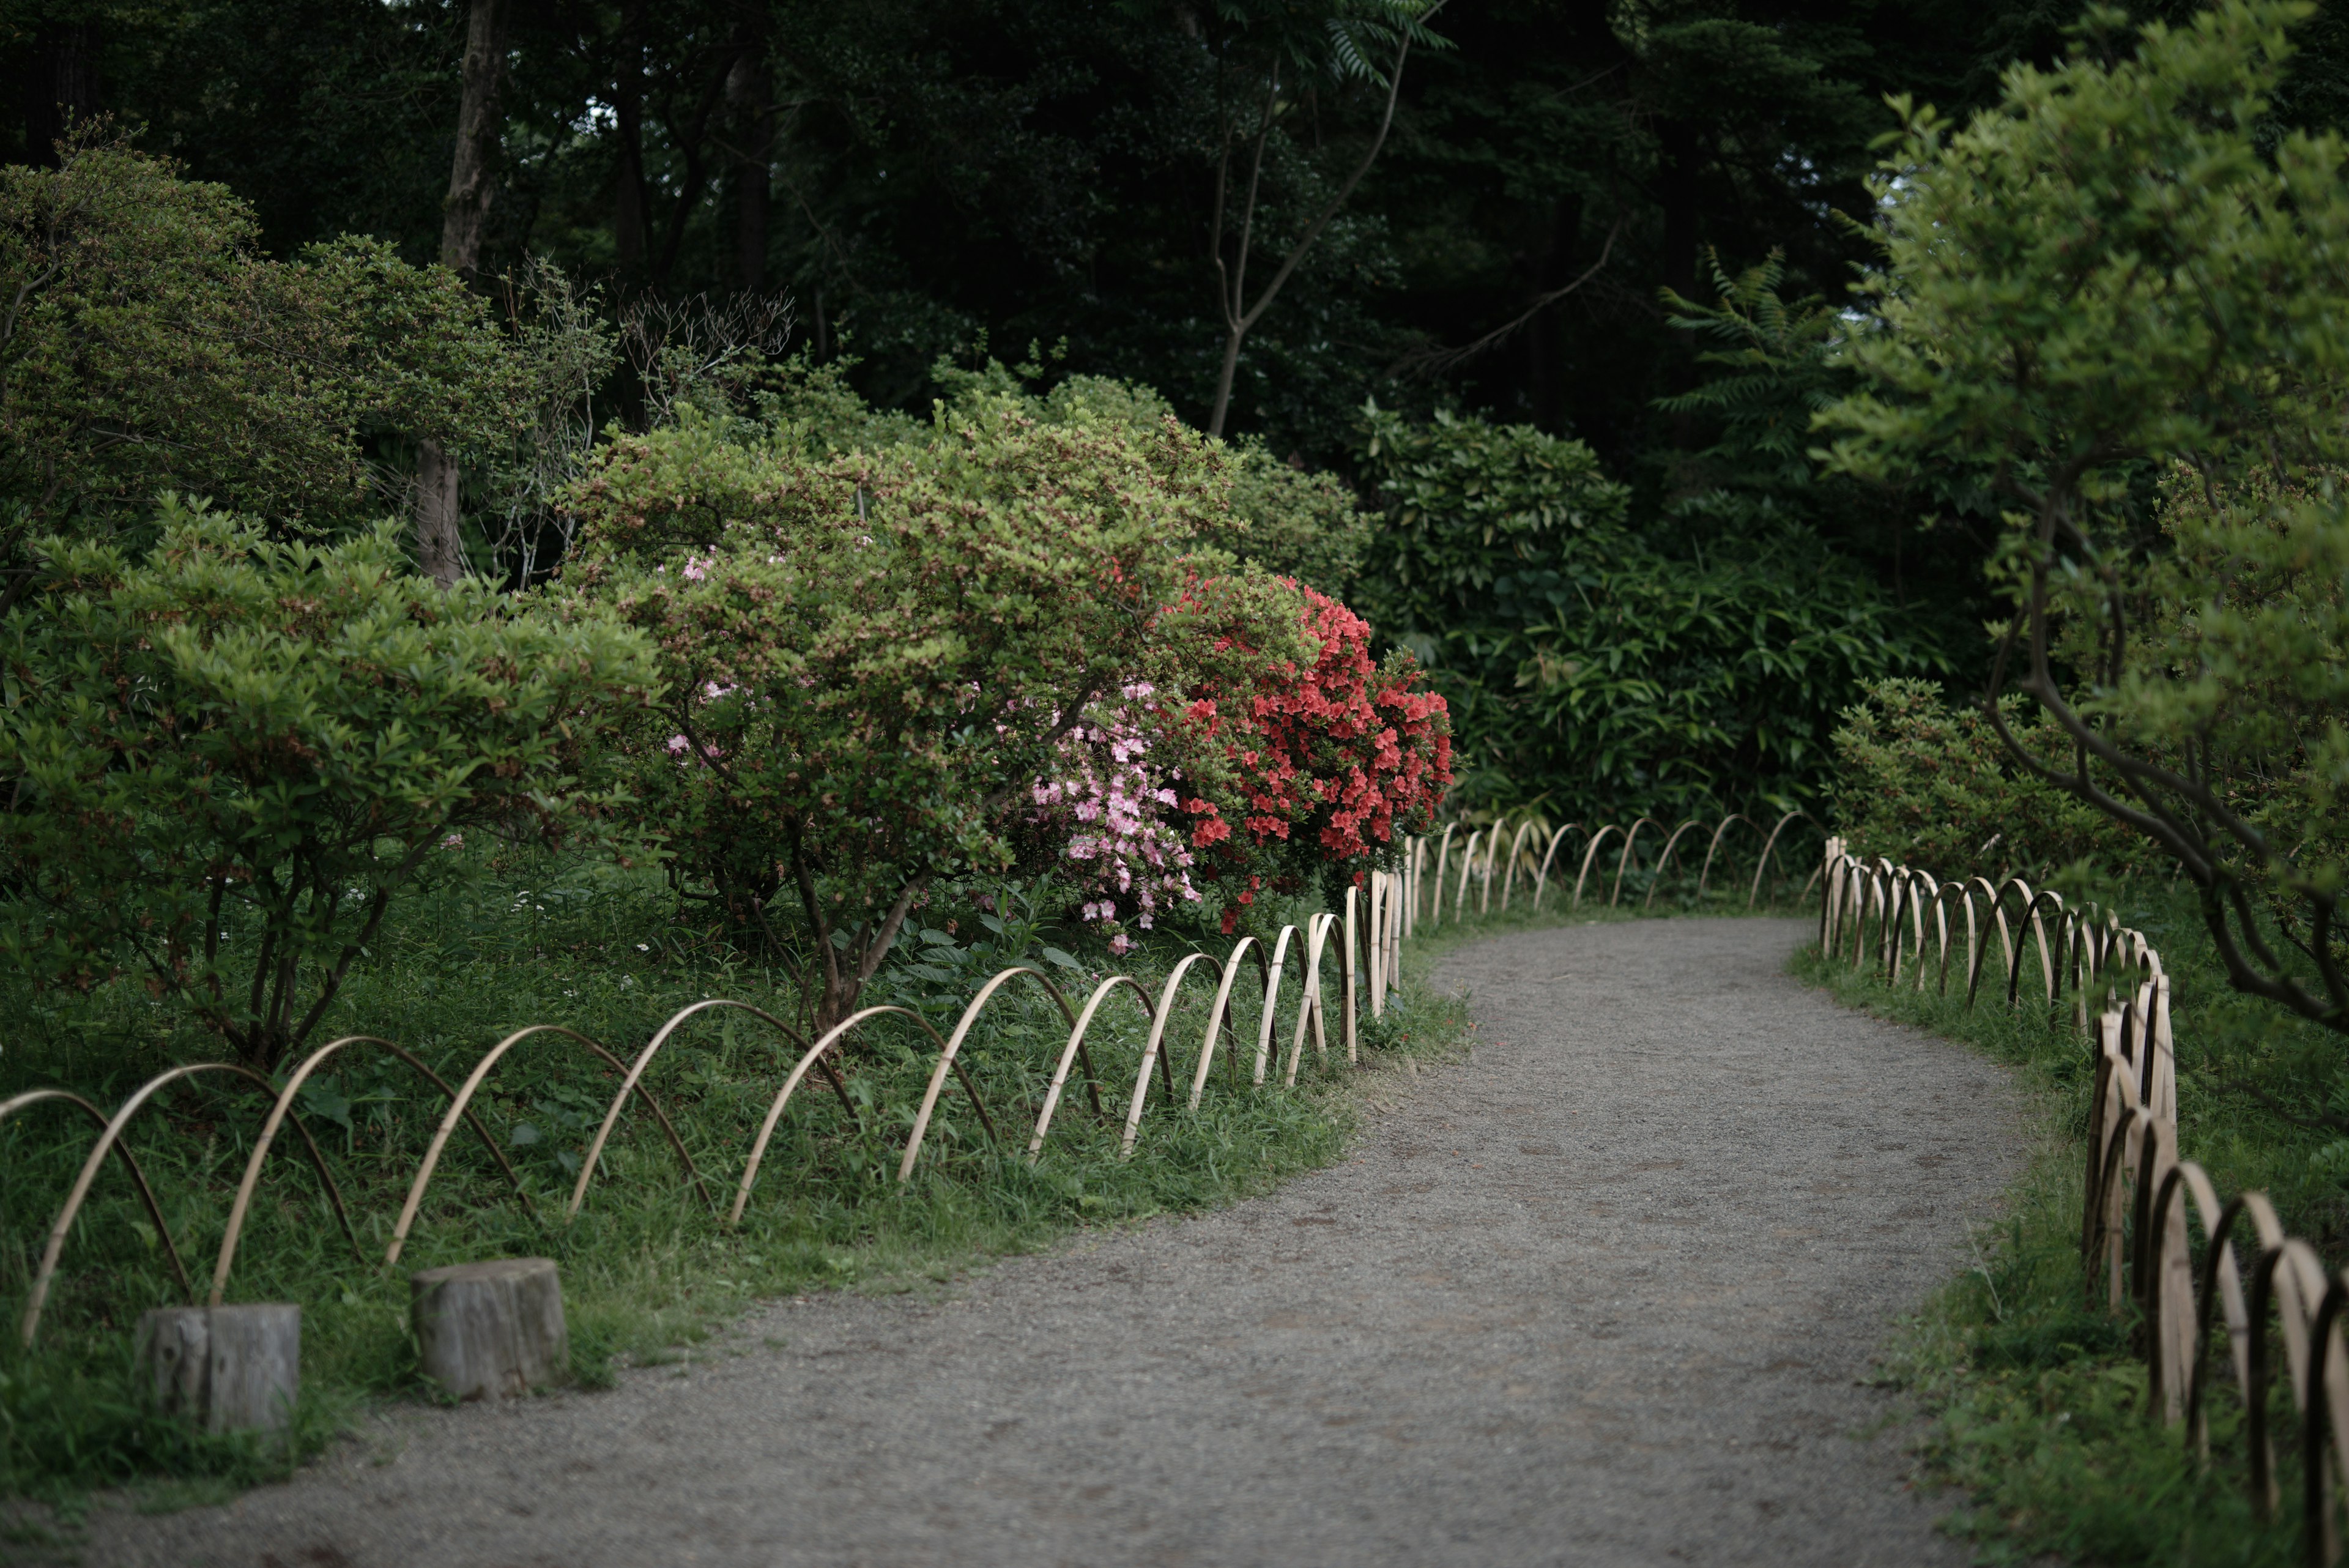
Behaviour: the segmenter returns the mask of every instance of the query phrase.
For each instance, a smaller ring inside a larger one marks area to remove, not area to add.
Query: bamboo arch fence
[[[531,1025],[499,1039],[456,1085],[395,1042],[359,1034],[336,1039],[305,1055],[279,1084],[240,1064],[202,1063],[174,1067],[141,1084],[110,1114],[66,1089],[39,1088],[0,1100],[0,1123],[44,1106],[76,1111],[97,1129],[43,1245],[18,1326],[24,1345],[33,1345],[66,1242],[110,1156],[132,1183],[176,1278],[192,1305],[207,1294],[193,1279],[152,1189],[123,1137],[131,1123],[168,1086],[200,1075],[222,1074],[250,1083],[263,1109],[209,1281],[209,1303],[222,1302],[271,1145],[290,1122],[354,1253],[368,1260],[330,1166],[295,1107],[304,1085],[346,1052],[385,1051],[432,1085],[447,1105],[407,1188],[382,1266],[398,1263],[445,1151],[461,1126],[484,1147],[519,1199],[529,1201],[523,1182],[473,1107],[477,1095],[497,1064],[525,1044],[554,1045],[587,1055],[619,1079],[563,1210],[565,1221],[580,1213],[605,1149],[631,1097],[658,1127],[686,1184],[729,1225],[741,1221],[771,1140],[799,1089],[820,1075],[854,1126],[865,1124],[835,1064],[848,1040],[878,1019],[906,1018],[936,1054],[896,1171],[901,1184],[913,1177],[940,1099],[953,1078],[989,1138],[1001,1147],[1005,1134],[958,1057],[988,1007],[1017,982],[1045,989],[1070,1031],[1037,1106],[1023,1153],[1031,1164],[1041,1158],[1072,1075],[1081,1080],[1089,1112],[1106,1122],[1105,1096],[1117,1092],[1096,1072],[1087,1036],[1122,992],[1147,1021],[1147,1033],[1119,1132],[1121,1157],[1132,1156],[1141,1134],[1156,1073],[1162,1110],[1179,1096],[1171,1025],[1186,987],[1214,986],[1207,1023],[1188,1072],[1187,1108],[1197,1110],[1232,1020],[1234,999],[1253,978],[1263,1002],[1253,1042],[1232,1037],[1221,1054],[1235,1077],[1244,1054],[1253,1085],[1293,1088],[1307,1044],[1326,1063],[1334,1033],[1349,1064],[1359,1060],[1358,997],[1366,957],[1379,987],[1395,974],[1402,909],[1394,875],[1376,873],[1364,889],[1348,888],[1342,912],[1317,914],[1266,940],[1244,935],[1223,959],[1200,951],[1181,959],[1154,995],[1130,975],[1104,977],[1078,1007],[1048,972],[1026,963],[1005,968],[981,985],[946,1035],[913,1008],[868,1006],[813,1040],[748,1002],[705,999],[673,1014],[630,1059],[561,1024]],[[646,1081],[647,1070],[688,1019],[715,1011],[747,1014],[787,1041],[798,1053],[751,1137],[729,1204],[718,1196]],[[1290,971],[1296,971],[1299,1002],[1287,1041],[1275,1040],[1276,1004]],[[1323,976],[1333,966],[1340,1002],[1333,1032]],[[1383,1013],[1383,989],[1371,996],[1373,1012]]]
[[[2156,948],[2109,911],[2067,906],[2060,895],[2015,878],[1940,880],[1921,870],[1851,854],[1841,838],[1829,838],[1822,863],[1821,951],[1877,973],[1889,985],[1948,992],[1960,951],[1967,1005],[1975,1005],[1986,972],[2010,1007],[2023,1004],[2026,961],[2036,956],[2033,1001],[2054,1008],[2069,1002],[2094,1069],[2080,1249],[2088,1296],[2117,1314],[2133,1307],[2140,1314],[2148,1414],[2178,1429],[2192,1451],[2208,1460],[2213,1324],[2224,1327],[2226,1361],[2244,1403],[2250,1501],[2263,1518],[2279,1504],[2275,1441],[2296,1443],[2301,1459],[2303,1548],[2309,1563],[2333,1563],[2341,1554],[2335,1499],[2349,1489],[2349,1359],[2342,1321],[2349,1307],[2349,1272],[2329,1275],[2313,1246],[2284,1232],[2265,1194],[2247,1191],[2223,1202],[2202,1168],[2179,1155],[2169,981]],[[2271,1417],[2268,1391],[2275,1368],[2268,1324],[2276,1321],[2293,1409],[2281,1422]],[[2189,1218],[2203,1240],[2199,1262],[2189,1237]]]
[[[295,1107],[304,1085],[347,1052],[386,1052],[430,1085],[447,1105],[409,1180],[381,1263],[389,1269],[402,1255],[450,1140],[468,1134],[484,1148],[519,1199],[530,1202],[524,1184],[474,1105],[497,1064],[523,1047],[567,1049],[599,1064],[618,1079],[563,1210],[565,1221],[578,1216],[631,1097],[659,1130],[687,1186],[730,1226],[742,1220],[772,1139],[798,1092],[819,1076],[854,1126],[865,1124],[836,1066],[848,1040],[880,1019],[906,1019],[936,1054],[898,1165],[898,1181],[910,1180],[950,1078],[998,1147],[1006,1136],[959,1058],[987,1008],[1014,984],[1044,987],[1070,1032],[1036,1107],[1024,1152],[1030,1164],[1041,1158],[1073,1075],[1081,1082],[1088,1112],[1105,1122],[1111,1115],[1087,1040],[1101,1015],[1123,995],[1146,1021],[1145,1041],[1121,1123],[1120,1155],[1135,1150],[1157,1073],[1162,1110],[1184,1092],[1175,1076],[1172,1020],[1186,982],[1215,987],[1206,1026],[1190,1064],[1186,1108],[1197,1110],[1250,970],[1263,1002],[1253,1043],[1232,1038],[1222,1057],[1234,1076],[1245,1053],[1252,1085],[1293,1088],[1309,1035],[1319,1061],[1331,1049],[1324,973],[1334,965],[1340,1001],[1336,1033],[1348,1063],[1359,1060],[1357,1021],[1364,991],[1371,1016],[1381,1017],[1399,977],[1402,943],[1423,919],[1433,924],[1464,919],[1473,882],[1479,913],[1490,910],[1496,882],[1503,911],[1523,880],[1532,908],[1542,907],[1560,849],[1582,849],[1568,908],[1578,908],[1594,868],[1609,887],[1609,906],[1618,905],[1644,831],[1659,847],[1646,867],[1659,880],[1682,842],[1707,841],[1697,885],[1701,896],[1728,836],[1741,826],[1762,843],[1746,903],[1756,899],[1781,835],[1802,814],[1785,813],[1765,835],[1754,819],[1733,815],[1709,830],[1691,820],[1669,830],[1649,818],[1587,832],[1578,823],[1552,828],[1534,818],[1470,830],[1453,866],[1456,826],[1402,843],[1397,870],[1373,872],[1346,892],[1343,908],[1279,929],[1269,941],[1244,935],[1222,960],[1203,951],[1180,959],[1154,995],[1132,976],[1109,975],[1076,1007],[1048,972],[1021,963],[986,980],[944,1036],[917,1011],[895,1004],[864,1008],[812,1041],[773,1015],[738,999],[708,999],[678,1011],[628,1059],[580,1032],[551,1023],[519,1029],[496,1041],[455,1085],[400,1044],[374,1035],[342,1036],[311,1052],[278,1084],[237,1063],[200,1063],[175,1067],[139,1085],[110,1114],[63,1088],[37,1088],[0,1101],[0,1124],[42,1106],[75,1111],[96,1127],[74,1180],[45,1238],[18,1325],[23,1343],[33,1345],[66,1244],[110,1156],[132,1183],[174,1275],[190,1302],[222,1303],[271,1147],[290,1123],[347,1241],[363,1262],[369,1258],[328,1161]],[[263,1107],[207,1285],[196,1282],[124,1135],[137,1116],[171,1085],[211,1074],[247,1082]],[[729,1202],[692,1157],[646,1074],[682,1025],[700,1013],[746,1013],[797,1051],[750,1141]],[[1289,971],[1298,971],[1299,1002],[1286,1044],[1275,1040],[1276,1005]]]

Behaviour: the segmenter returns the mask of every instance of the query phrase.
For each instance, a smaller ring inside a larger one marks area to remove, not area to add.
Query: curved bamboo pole
[[[1629,861],[1635,846],[1638,834],[1641,826],[1661,826],[1651,819],[1642,816],[1635,820],[1626,834],[1609,899],[1609,909],[1617,907]]]
[[[1309,1014],[1318,1059],[1327,1066],[1328,1049],[1325,1024],[1325,1003],[1320,988],[1321,958],[1330,933],[1338,926],[1338,916],[1325,912],[1309,916],[1306,935],[1308,954],[1303,984],[1304,994],[1282,1078],[1283,1087],[1293,1087],[1299,1068]]]
[[[1278,933],[1269,961],[1268,981],[1261,1011],[1251,1081],[1256,1086],[1264,1085],[1271,1055],[1278,989],[1293,938],[1301,935],[1295,925],[1284,925]],[[1300,1033],[1303,1010],[1312,1005],[1312,997],[1300,997]],[[1300,981],[1303,978],[1304,962],[1299,957]]]
[[[1100,982],[1077,1018],[1049,1086],[1028,1149],[1031,1165],[1039,1158],[1052,1117],[1062,1093],[1071,1067],[1083,1050],[1084,1038],[1100,1006],[1121,986],[1133,992],[1147,1020],[1155,1017],[1149,994],[1139,982],[1125,975],[1111,975]],[[1097,1116],[1103,1114],[1096,1096],[1095,1109]],[[1166,1082],[1169,1095],[1173,1093],[1171,1075]],[[1087,1073],[1092,1072],[1087,1057]]]
[[[1130,1156],[1138,1136],[1140,1122],[1146,1100],[1150,1069],[1157,1061],[1181,981],[1193,965],[1201,962],[1216,963],[1212,956],[1203,951],[1188,954],[1179,961],[1165,981],[1160,1001],[1154,1011],[1121,1141],[1121,1158]],[[1173,1093],[1170,1069],[1169,1094]]]
[[[1651,908],[1656,895],[1661,887],[1664,872],[1678,842],[1686,832],[1701,826],[1695,818],[1690,818],[1683,821],[1671,835],[1658,858],[1655,874],[1649,894],[1642,906],[1643,910]]]
[[[232,1205],[211,1284],[210,1305],[221,1305],[248,1209],[270,1147],[302,1085],[327,1059],[347,1046],[365,1044],[387,1049],[429,1080],[453,1102],[457,1092],[436,1072],[400,1046],[378,1037],[353,1035],[334,1040],[305,1057],[278,1093],[254,1147]],[[486,1128],[468,1109],[466,1118],[507,1178],[517,1195],[530,1201],[520,1178]]]
[[[1540,825],[1537,819],[1529,815],[1522,823],[1512,838],[1503,886],[1502,909],[1505,913],[1508,909],[1515,878],[1523,852],[1523,846],[1526,835],[1530,832],[1538,832]]]
[[[1749,892],[1748,909],[1752,909],[1756,902],[1764,870],[1768,864],[1779,836],[1789,824],[1798,817],[1807,821],[1813,821],[1806,813],[1795,809],[1785,814],[1770,833],[1758,859],[1756,872]]]
[[[1220,981],[1212,1004],[1186,1107],[1195,1113],[1200,1105],[1212,1067],[1215,1051],[1235,983],[1241,972],[1241,960],[1254,945],[1261,961],[1262,946],[1254,936],[1243,935],[1223,963]]]
[[[1709,843],[1706,857],[1702,868],[1697,891],[1697,898],[1702,901],[1710,869],[1723,837],[1733,825],[1743,822],[1758,833],[1758,826],[1741,814],[1733,813],[1724,818],[1713,833]]]
[[[1456,923],[1464,918],[1464,899],[1470,876],[1476,863],[1476,853],[1485,830],[1473,829],[1464,851],[1454,898],[1454,919]]]
[[[683,1023],[704,1012],[720,1008],[742,1011],[771,1025],[806,1054],[809,1043],[795,1029],[754,1005],[729,999],[706,999],[678,1011],[664,1023],[631,1063],[591,1143],[565,1209],[566,1218],[574,1218],[580,1210],[593,1174],[630,1093],[637,1090],[649,1063]],[[863,1120],[829,1059],[820,1055],[814,1060],[834,1090],[853,1125],[863,1129]]]
[[[1578,909],[1579,901],[1591,863],[1599,846],[1609,833],[1620,833],[1621,829],[1611,824],[1600,827],[1592,836],[1586,848],[1569,909]]]
[[[1568,823],[1551,833],[1547,850],[1544,854],[1537,878],[1534,904],[1536,910],[1539,910],[1552,859],[1568,832],[1582,831],[1579,823]]]
[[[196,1303],[196,1291],[150,1186],[125,1140],[117,1140],[113,1145],[131,1179],[166,1251],[166,1254],[191,1305]],[[92,1119],[103,1132],[109,1118],[91,1102],[70,1091],[51,1087],[24,1092],[0,1102],[0,1123],[4,1123],[12,1116],[38,1103],[61,1102],[78,1108]]]
[[[207,1072],[226,1072],[245,1079],[267,1093],[274,1088],[263,1075],[240,1064],[205,1063],[174,1067],[149,1080],[129,1096],[109,1119],[83,1165],[51,1230],[31,1286],[21,1324],[21,1339],[28,1348],[33,1343],[63,1244],[109,1151],[119,1142],[127,1125],[146,1104],[169,1085]],[[360,1251],[339,1190],[314,1139],[297,1116],[294,1122],[318,1173],[339,1221],[356,1251]]]
[[[405,1199],[384,1262],[387,1269],[396,1264],[440,1156],[455,1125],[492,1067],[512,1047],[538,1033],[558,1034],[585,1046],[616,1073],[626,1074],[626,1065],[607,1049],[586,1035],[560,1025],[533,1025],[510,1033],[484,1054],[462,1085],[435,1132]],[[642,1101],[654,1112],[690,1179],[707,1202],[712,1202],[704,1181],[665,1112],[641,1083],[636,1086]]]
[[[1030,974],[1044,984],[1073,1033],[1077,1022],[1063,995],[1047,974],[1032,966],[1016,965],[1005,969],[988,980],[965,1009],[950,1037],[943,1044],[938,1061],[930,1076],[901,1162],[899,1177],[901,1183],[909,1179],[948,1071],[957,1066],[958,1054],[978,1017],[999,988],[1019,974]],[[970,1096],[985,1120],[985,1112],[973,1088]]]
[[[1433,884],[1434,896],[1430,905],[1429,922],[1432,929],[1441,925],[1442,907],[1450,845],[1457,825],[1446,823],[1440,839]]]

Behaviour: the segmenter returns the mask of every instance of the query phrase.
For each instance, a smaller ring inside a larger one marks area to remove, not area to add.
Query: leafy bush
[[[509,362],[483,301],[447,270],[407,266],[383,243],[347,236],[283,265],[256,257],[252,211],[222,187],[181,180],[170,166],[92,127],[65,143],[59,168],[0,168],[0,496],[20,509],[10,545],[35,529],[80,529],[136,515],[160,487],[200,492],[276,522],[357,525],[369,499],[359,437],[377,431],[440,437],[464,450],[502,437],[522,370]]]
[[[1782,520],[1756,537],[1674,556],[1628,526],[1629,491],[1605,478],[1587,447],[1531,430],[1446,417],[1423,428],[1371,408],[1364,453],[1388,512],[1370,558],[1364,599],[1382,634],[1419,653],[1449,704],[1468,796],[1484,805],[1547,799],[1560,815],[1602,819],[1721,809],[1758,794],[1794,803],[1819,791],[1837,712],[1867,680],[1931,668],[1878,591],[1806,530]]]
[[[566,625],[472,585],[444,593],[407,572],[390,529],[327,549],[272,540],[258,525],[165,498],[160,544],[138,563],[114,545],[48,539],[36,587],[0,627],[6,710],[0,716],[0,773],[12,790],[0,826],[8,902],[0,908],[0,948],[32,973],[84,990],[127,968],[187,1007],[250,1064],[268,1067],[308,1037],[397,898],[428,889],[445,876],[443,844],[475,826],[552,839],[605,830],[618,794],[589,778],[596,744],[643,699],[653,670],[642,641],[592,616]]]
[[[612,608],[656,642],[666,688],[657,722],[634,736],[644,824],[667,834],[685,870],[709,882],[739,927],[781,950],[796,927],[822,973],[819,1025],[846,1017],[907,916],[942,879],[1012,866],[1017,817],[1094,705],[1150,673],[1146,654],[1158,607],[1173,601],[1185,577],[1179,553],[1219,500],[1219,463],[1203,441],[1170,421],[1149,431],[1110,421],[1036,421],[1012,399],[988,397],[940,411],[927,442],[815,460],[793,445],[740,446],[690,414],[678,428],[615,441],[574,498],[586,521],[581,561],[565,573],[567,603]]]
[[[1837,762],[1832,794],[1837,830],[1850,838],[1855,852],[1915,867],[1945,879],[1974,875],[1997,879],[2012,872],[2037,878],[2084,861],[2106,875],[2134,868],[2145,858],[2145,843],[2101,815],[2018,766],[1979,707],[1951,709],[1930,681],[1897,678],[1870,682],[1832,737]],[[2005,720],[2036,746],[2053,739],[2052,726],[2043,718],[2026,722],[2021,698],[2006,700]]]

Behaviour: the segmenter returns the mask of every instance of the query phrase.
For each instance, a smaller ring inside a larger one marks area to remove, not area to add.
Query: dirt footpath
[[[325,1568],[840,1564],[1112,1565],[1910,1564],[1967,1561],[1930,1528],[1940,1501],[1908,1491],[1889,1397],[1859,1384],[1892,1321],[1962,1264],[1966,1222],[1983,1214],[2023,1151],[2020,1103],[2001,1071],[1958,1047],[1845,1012],[1781,973],[1802,923],[1729,920],[1625,924],[1498,937],[1455,955],[1441,981],[1470,989],[1480,1039],[1471,1064],[1425,1073],[1366,1127],[1355,1158],[1223,1213],[1082,1238],[1049,1254],[1007,1261],[934,1300],[837,1297],[771,1307],[745,1325],[734,1357],[626,1375],[616,1391],[450,1411],[398,1408],[290,1484],[175,1516],[94,1515],[83,1561],[117,1565]]]

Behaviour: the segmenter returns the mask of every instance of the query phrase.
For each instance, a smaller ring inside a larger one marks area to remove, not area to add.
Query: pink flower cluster
[[[1151,929],[1160,910],[1175,903],[1200,899],[1188,874],[1194,859],[1185,842],[1174,772],[1152,766],[1139,721],[1154,693],[1147,682],[1123,687],[1122,705],[1096,708],[1060,742],[1060,776],[1036,781],[1032,792],[1036,826],[1067,839],[1060,854],[1077,869],[1085,896],[1080,917],[1105,927],[1112,952],[1123,954],[1134,944],[1123,926],[1129,916],[1136,929]]]

